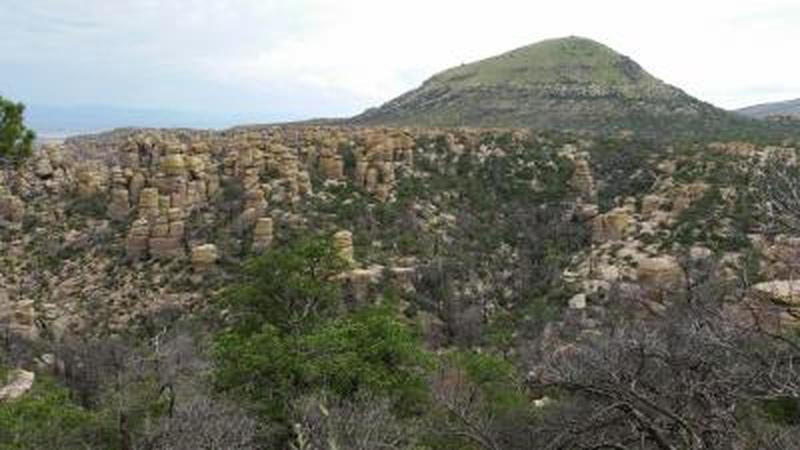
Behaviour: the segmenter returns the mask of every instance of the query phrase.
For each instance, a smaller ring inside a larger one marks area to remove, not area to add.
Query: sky
[[[577,35],[597,40],[634,59],[653,75],[702,99],[727,109],[800,97],[800,58],[796,57],[800,36],[800,0],[673,0],[665,3],[636,0],[395,0],[1,0],[0,5],[0,95],[31,104],[58,107],[101,105],[108,107],[179,111],[252,122],[264,122],[353,115],[413,88],[436,72],[549,38]]]

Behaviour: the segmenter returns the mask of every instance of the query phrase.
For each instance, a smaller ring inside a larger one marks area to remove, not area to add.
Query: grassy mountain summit
[[[582,37],[569,37],[544,41],[476,62],[449,69],[434,76],[417,88],[377,108],[371,109],[352,119],[353,123],[367,125],[509,127],[572,130],[609,134],[630,130],[642,135],[698,135],[702,132],[727,130],[732,127],[753,126],[752,122],[705,103],[654,77],[633,60],[600,43]]]
[[[640,85],[658,85],[657,81],[641,69],[635,62],[592,40],[576,37],[549,40],[517,49],[507,53],[484,60],[450,69],[433,77],[430,82],[448,84],[454,87],[463,87],[498,84],[535,85],[554,83],[596,84],[601,86]]]

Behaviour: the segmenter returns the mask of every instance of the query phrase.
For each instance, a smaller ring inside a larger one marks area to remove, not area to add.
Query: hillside
[[[719,443],[766,448],[759,439],[796,439],[779,420],[795,420],[794,406],[762,405],[766,395],[783,396],[797,384],[796,348],[771,336],[800,327],[800,314],[792,281],[798,271],[797,203],[767,209],[769,199],[800,183],[800,173],[784,163],[797,158],[797,146],[772,147],[743,142],[656,144],[629,138],[591,139],[564,133],[521,131],[277,126],[219,132],[183,130],[123,130],[42,148],[24,167],[0,169],[0,327],[6,337],[0,350],[0,400],[0,437],[38,449],[56,437],[73,439],[65,448],[291,448],[334,448],[299,444],[333,433],[338,442],[389,434],[402,449],[530,449],[532,442],[549,442],[548,448],[588,448],[597,443],[597,429],[619,441],[649,443],[641,448],[663,449],[638,423],[652,420],[676,448],[687,439],[679,423],[726,425],[697,435],[708,449]],[[32,422],[9,422],[39,401],[48,408]],[[711,393],[725,408],[683,408],[687,401],[704,403]],[[681,411],[681,419],[652,414],[652,402]],[[485,443],[471,441],[466,419],[478,421]],[[620,401],[632,402],[636,416],[613,408]],[[628,380],[633,378],[649,386],[643,395]],[[563,421],[587,423],[588,427],[564,427]],[[269,432],[256,432],[256,423],[270,424]],[[113,418],[131,417],[124,429]],[[286,418],[300,422],[289,430]]]
[[[595,41],[578,37],[544,41],[483,60],[449,69],[425,81],[420,87],[351,119],[358,125],[510,127],[568,130],[609,135],[627,131],[650,137],[688,137],[727,132],[735,128],[757,129],[758,125],[694,98],[677,88],[664,83],[647,72],[634,61]]]
[[[800,99],[786,101],[769,103],[768,103],[751,106],[739,109],[736,112],[746,116],[760,119],[765,118],[781,116],[788,116],[800,118]]]

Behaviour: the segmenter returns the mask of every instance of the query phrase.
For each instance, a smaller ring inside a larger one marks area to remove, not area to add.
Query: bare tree
[[[310,396],[299,399],[294,403],[295,438],[291,448],[297,450],[409,450],[415,448],[417,423],[413,421],[403,421],[396,417],[392,411],[391,403],[387,400],[366,395],[362,396],[353,401],[330,401],[323,396]]]
[[[565,449],[613,448],[618,449],[732,449],[753,438],[744,434],[743,413],[762,402],[779,399],[800,400],[800,349],[794,341],[781,334],[769,332],[755,322],[743,323],[718,306],[688,303],[674,306],[659,320],[629,322],[612,329],[608,334],[557,349],[532,369],[531,387],[539,392],[568,394],[566,402],[557,402],[540,426],[539,433],[545,443],[544,448]]]
[[[214,400],[206,396],[196,395],[184,402],[179,403],[172,415],[163,417],[149,435],[144,438],[135,448],[142,450],[220,450],[224,449],[241,450],[258,448],[255,441],[258,430],[258,422],[242,409],[228,402]]]
[[[496,419],[485,403],[481,389],[469,379],[462,369],[449,365],[445,365],[436,372],[431,381],[431,392],[435,407],[441,409],[443,413],[443,420],[436,420],[431,424],[430,432],[445,438],[466,440],[482,449],[489,450],[501,450],[500,441],[495,429]]]
[[[800,169],[796,160],[796,155],[783,153],[768,156],[758,170],[753,191],[756,205],[762,218],[762,225],[766,233],[783,233],[800,234]]]

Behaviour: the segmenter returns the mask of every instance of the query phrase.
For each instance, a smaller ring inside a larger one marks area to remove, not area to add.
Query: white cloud
[[[301,96],[309,117],[321,114],[350,114],[404,92],[434,73],[456,64],[489,56],[546,38],[571,35],[592,37],[636,59],[653,74],[700,97],[728,108],[758,102],[800,97],[800,61],[794,55],[800,36],[800,9],[794,0],[675,0],[669,3],[634,0],[490,0],[391,0],[5,0],[0,9],[0,62],[21,62],[32,68],[81,64],[87,77],[96,72],[98,97],[115,99],[114,84],[103,78],[113,66],[116,78],[148,73],[148,83],[156,83],[161,72],[165,80],[186,79],[186,87],[207,83],[230,87],[230,107],[247,107],[248,103],[288,95]],[[157,91],[168,104],[170,88],[166,84]],[[206,94],[198,88],[197,101],[202,102]]]

